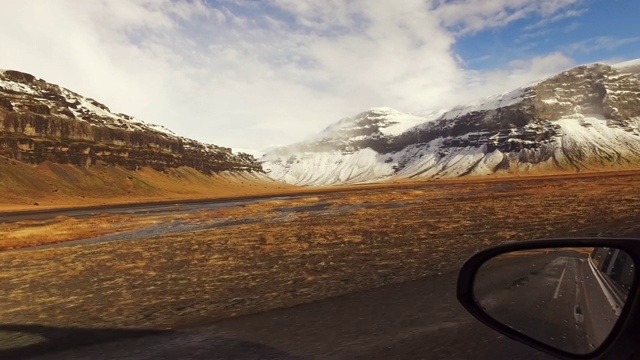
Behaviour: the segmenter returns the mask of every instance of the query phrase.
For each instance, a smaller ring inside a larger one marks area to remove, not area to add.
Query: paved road
[[[316,302],[223,321],[205,327],[179,330],[170,333],[79,348],[32,358],[41,360],[65,358],[76,359],[338,359],[550,359],[550,357],[504,337],[476,321],[458,304],[454,294],[457,272],[451,271],[442,275]]]

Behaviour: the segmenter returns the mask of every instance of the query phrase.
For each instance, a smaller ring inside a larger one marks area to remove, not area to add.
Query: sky
[[[113,111],[128,114],[149,122],[164,125],[179,135],[256,154],[271,147],[301,141],[339,120],[374,107],[386,106],[407,112],[437,111],[510,90],[577,65],[601,61],[611,63],[640,58],[640,4],[635,0],[323,0],[56,0],[3,0],[0,16],[0,68],[20,70],[102,102]]]

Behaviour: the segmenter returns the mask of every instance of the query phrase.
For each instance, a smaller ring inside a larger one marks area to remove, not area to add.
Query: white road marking
[[[622,301],[617,301],[614,296],[607,288],[603,281],[600,277],[601,275],[597,272],[599,272],[595,267],[591,259],[592,258],[588,258],[588,262],[591,270],[602,291],[613,310],[616,316],[619,316],[621,312],[621,307],[625,303]]]
[[[559,294],[560,287],[562,283],[566,271],[567,261],[568,260],[565,260],[564,267],[560,277],[558,281],[558,284],[555,290],[553,297],[553,299],[557,299],[557,298]]]

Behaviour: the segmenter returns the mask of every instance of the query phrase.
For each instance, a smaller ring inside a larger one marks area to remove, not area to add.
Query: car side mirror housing
[[[457,287],[458,300],[475,317],[488,326],[513,339],[560,358],[573,359],[588,359],[599,358],[609,350],[622,333],[637,297],[639,277],[635,269],[640,262],[640,240],[630,239],[599,239],[554,239],[522,242],[502,245],[482,251],[468,259],[460,271]]]

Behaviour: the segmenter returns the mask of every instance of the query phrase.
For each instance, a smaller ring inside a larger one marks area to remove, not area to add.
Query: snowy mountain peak
[[[355,152],[366,148],[370,148],[382,151],[391,143],[393,138],[400,135],[410,128],[433,119],[428,117],[409,114],[387,107],[379,107],[370,109],[351,117],[344,118],[329,126],[318,134],[304,141],[286,146],[277,147],[269,150],[263,157],[263,162],[274,156],[290,156],[297,153],[316,152],[327,152],[340,151],[346,153]]]
[[[320,138],[330,136],[331,137],[357,133],[356,137],[361,136],[370,136],[375,134],[391,136],[399,135],[408,129],[427,120],[426,117],[404,113],[389,107],[379,107],[370,109],[355,116],[343,119],[331,125],[318,135]]]

